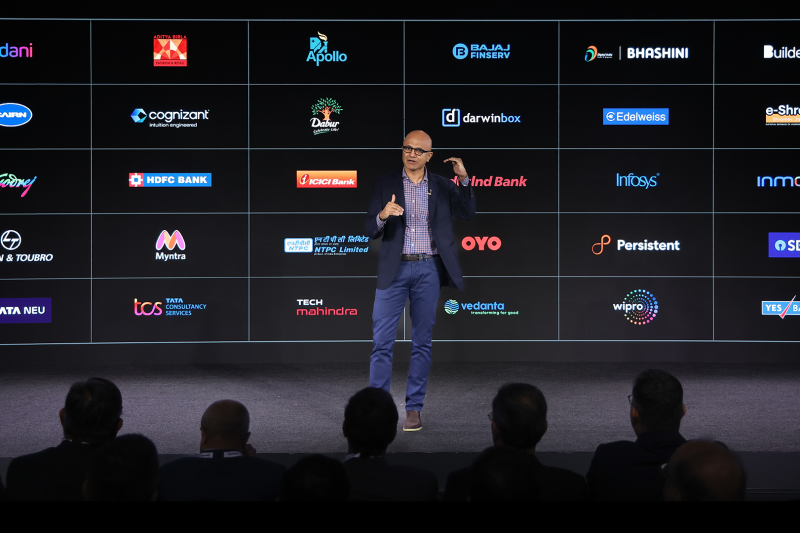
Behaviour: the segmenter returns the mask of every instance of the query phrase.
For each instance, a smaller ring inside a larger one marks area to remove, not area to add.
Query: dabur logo
[[[30,42],[28,46],[12,46],[7,43],[0,45],[0,58],[33,58],[33,46]]]
[[[200,120],[208,120],[209,110],[199,111],[184,111],[181,109],[177,111],[155,111],[147,112],[141,108],[137,108],[130,115],[131,119],[136,123],[142,123],[148,119],[152,121],[147,125],[150,127],[169,127],[178,128],[197,127]],[[195,123],[188,123],[193,120]]]
[[[475,237],[467,236],[462,239],[461,243],[463,249],[468,251],[473,250],[477,247],[480,252],[486,249],[494,251],[499,249],[502,244],[501,240],[497,237],[494,236],[490,237],[485,236],[483,237]]]
[[[764,59],[800,59],[800,51],[798,51],[796,47],[789,48],[785,46],[776,49],[771,45],[764,45]]]
[[[321,98],[311,107],[312,115],[322,114],[324,120],[321,120],[315,116],[310,119],[312,131],[313,135],[339,131],[339,122],[330,120],[332,113],[341,114],[343,109],[336,100],[329,98]]]
[[[460,61],[468,57],[471,59],[508,59],[510,56],[510,44],[504,46],[500,44],[487,45],[485,44],[472,44],[468,46],[464,44],[460,43],[454,46],[452,52],[454,57]]]
[[[471,113],[466,113],[462,118],[462,114],[460,108],[444,108],[442,111],[442,127],[459,127],[463,124],[490,123],[521,123],[521,116],[509,115],[505,115],[504,113],[487,115],[474,115]]]
[[[186,249],[186,243],[180,231],[176,230],[170,235],[165,229],[160,233],[155,246],[156,250],[163,250],[164,247],[171,251],[177,246],[181,252]],[[155,254],[155,259],[164,261],[173,260],[185,260],[187,255],[176,252],[169,254],[160,251]]]
[[[800,107],[794,107],[790,105],[785,104],[774,107],[767,107],[766,110],[765,122],[767,126],[774,125],[800,125]]]
[[[212,173],[188,173],[182,174],[174,173],[129,173],[129,187],[135,188],[146,187],[212,187]]]
[[[357,171],[297,171],[297,188],[357,188]]]
[[[5,254],[0,253],[0,262],[6,263],[21,262],[52,262],[54,255],[49,253],[27,253]],[[22,241],[20,233],[14,230],[5,230],[0,236],[0,244],[5,249],[9,251],[16,251],[21,245]]]
[[[203,303],[190,303],[184,302],[183,298],[175,297],[163,298],[164,302],[160,301],[150,302],[151,301],[140,302],[136,297],[134,300],[134,314],[137,316],[192,316],[193,312],[202,311],[207,309],[207,304]]]
[[[594,61],[596,59],[613,59],[613,53],[600,53],[597,47],[593,46],[589,46],[585,53],[585,61],[588,62]]]
[[[188,54],[187,49],[187,39],[185,35],[155,35],[153,39],[153,54],[154,66],[159,67],[186,67]]]
[[[624,315],[627,320],[633,324],[638,325],[644,325],[649,323],[655,319],[659,309],[658,303],[654,295],[649,291],[638,289],[628,293],[624,299],[623,303],[612,304],[615,311],[624,311]]]
[[[21,323],[52,323],[52,298],[0,298],[0,324]]]
[[[506,309],[506,304],[502,302],[490,302],[460,303],[456,300],[450,299],[445,302],[444,306],[445,312],[449,315],[453,315],[457,313],[461,310],[466,312],[471,315],[485,315],[508,316],[518,316],[520,311],[510,311]]]
[[[800,258],[800,233],[769,233],[769,257],[782,258]]]
[[[317,32],[318,37],[310,37],[310,50],[308,53],[306,62],[314,61],[317,67],[321,62],[343,62],[347,60],[347,55],[338,51],[334,51],[328,52],[328,37],[324,34]]]
[[[22,187],[23,189],[20,197],[25,197],[32,185],[36,181],[37,177],[36,175],[31,179],[21,179],[13,174],[8,173],[0,174],[0,187],[5,188],[7,187],[13,189]]]
[[[795,303],[796,295],[789,301],[761,301],[761,307],[762,315],[777,315],[782,319],[787,315],[800,315],[800,303]]]
[[[603,125],[669,125],[669,108],[603,108]]]
[[[0,126],[5,127],[17,127],[27,124],[32,118],[32,111],[27,106],[16,103],[2,103],[0,106]]]
[[[296,299],[298,307],[296,311],[296,316],[357,316],[358,312],[357,309],[344,307],[336,308],[320,307],[324,305],[322,299]]]

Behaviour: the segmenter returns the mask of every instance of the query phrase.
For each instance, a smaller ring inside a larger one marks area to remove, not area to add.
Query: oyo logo
[[[21,126],[29,122],[32,118],[32,112],[27,106],[16,103],[2,103],[0,106],[0,126],[7,127],[16,127]]]
[[[445,302],[444,307],[446,313],[451,315],[457,313],[459,309],[459,304],[455,299],[450,299]]]
[[[175,230],[171,236],[166,230],[163,230],[159,236],[156,243],[156,250],[161,250],[165,245],[170,250],[174,249],[177,244],[180,250],[185,250],[186,246],[184,239],[179,230]]]
[[[462,246],[464,250],[472,250],[477,246],[479,251],[483,251],[487,247],[491,250],[497,250],[501,247],[502,243],[499,238],[494,236],[490,237],[473,237],[467,236],[462,239]]]
[[[624,311],[626,319],[633,324],[638,325],[644,325],[649,323],[655,319],[659,309],[658,303],[654,295],[649,291],[641,289],[637,289],[628,293],[624,299],[623,303],[616,304],[612,304],[614,311]]]
[[[187,43],[188,41],[185,35],[155,35],[153,41],[153,54],[154,66],[169,67],[186,67],[188,58]]]
[[[0,187],[5,188],[7,187],[12,188],[25,187],[20,197],[25,197],[33,183],[37,180],[37,176],[35,176],[31,179],[21,179],[10,173],[0,174]]]
[[[336,51],[328,52],[328,37],[318,31],[318,37],[310,37],[310,49],[306,61],[314,61],[318,67],[321,62],[343,62],[347,60],[347,55]]]
[[[0,237],[0,244],[7,250],[11,251],[15,250],[20,247],[21,241],[21,236],[17,231],[13,230],[6,230]]]
[[[603,108],[603,125],[669,125],[669,108]]]
[[[138,302],[138,299],[134,298],[134,311],[135,315],[140,316],[142,315],[147,316],[155,315],[156,316],[160,315],[164,312],[160,306],[164,304],[161,302]]]
[[[800,51],[798,51],[796,47],[789,48],[784,46],[776,50],[772,45],[764,45],[764,58],[781,59],[787,58],[794,59],[800,58]]]
[[[454,45],[453,51],[453,55],[456,59],[463,60],[468,56],[469,52],[467,45],[461,43]]]
[[[769,257],[784,258],[800,258],[800,233],[769,233]]]
[[[787,315],[800,315],[800,304],[795,303],[796,295],[789,301],[762,301],[762,315],[778,315],[782,319]]]
[[[604,246],[610,244],[611,240],[610,235],[603,235],[599,243],[592,244],[592,251],[594,255],[599,255],[603,253]]]
[[[0,46],[0,58],[32,58],[33,53],[32,42],[27,46],[10,46],[8,42]]]
[[[297,171],[297,188],[357,188],[357,171]]]

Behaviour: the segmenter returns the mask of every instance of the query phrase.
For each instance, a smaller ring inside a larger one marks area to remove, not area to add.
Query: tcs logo
[[[155,315],[157,316],[162,314],[163,312],[160,305],[163,305],[162,302],[154,302],[156,303],[148,302],[139,302],[135,297],[134,302],[134,309],[135,315],[143,315],[148,316]]]
[[[483,251],[487,246],[489,250],[495,251],[499,249],[502,244],[501,240],[497,237],[494,236],[490,237],[472,237],[468,236],[468,237],[463,238],[461,243],[464,250],[473,250],[477,245],[478,251]]]

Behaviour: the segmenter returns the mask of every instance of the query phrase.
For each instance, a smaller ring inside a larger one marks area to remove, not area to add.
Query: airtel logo
[[[499,238],[494,236],[490,237],[469,237],[469,236],[462,239],[462,247],[466,250],[473,250],[477,244],[478,250],[483,251],[487,245],[490,250],[498,250],[501,246],[502,242]]]

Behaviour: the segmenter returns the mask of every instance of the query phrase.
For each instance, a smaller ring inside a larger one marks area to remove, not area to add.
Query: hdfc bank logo
[[[297,188],[357,188],[357,171],[297,171]]]
[[[480,237],[474,237],[468,236],[463,238],[461,243],[463,249],[468,251],[477,248],[480,252],[486,249],[494,251],[499,249],[502,244],[501,240],[496,236],[486,237],[488,236]]]

